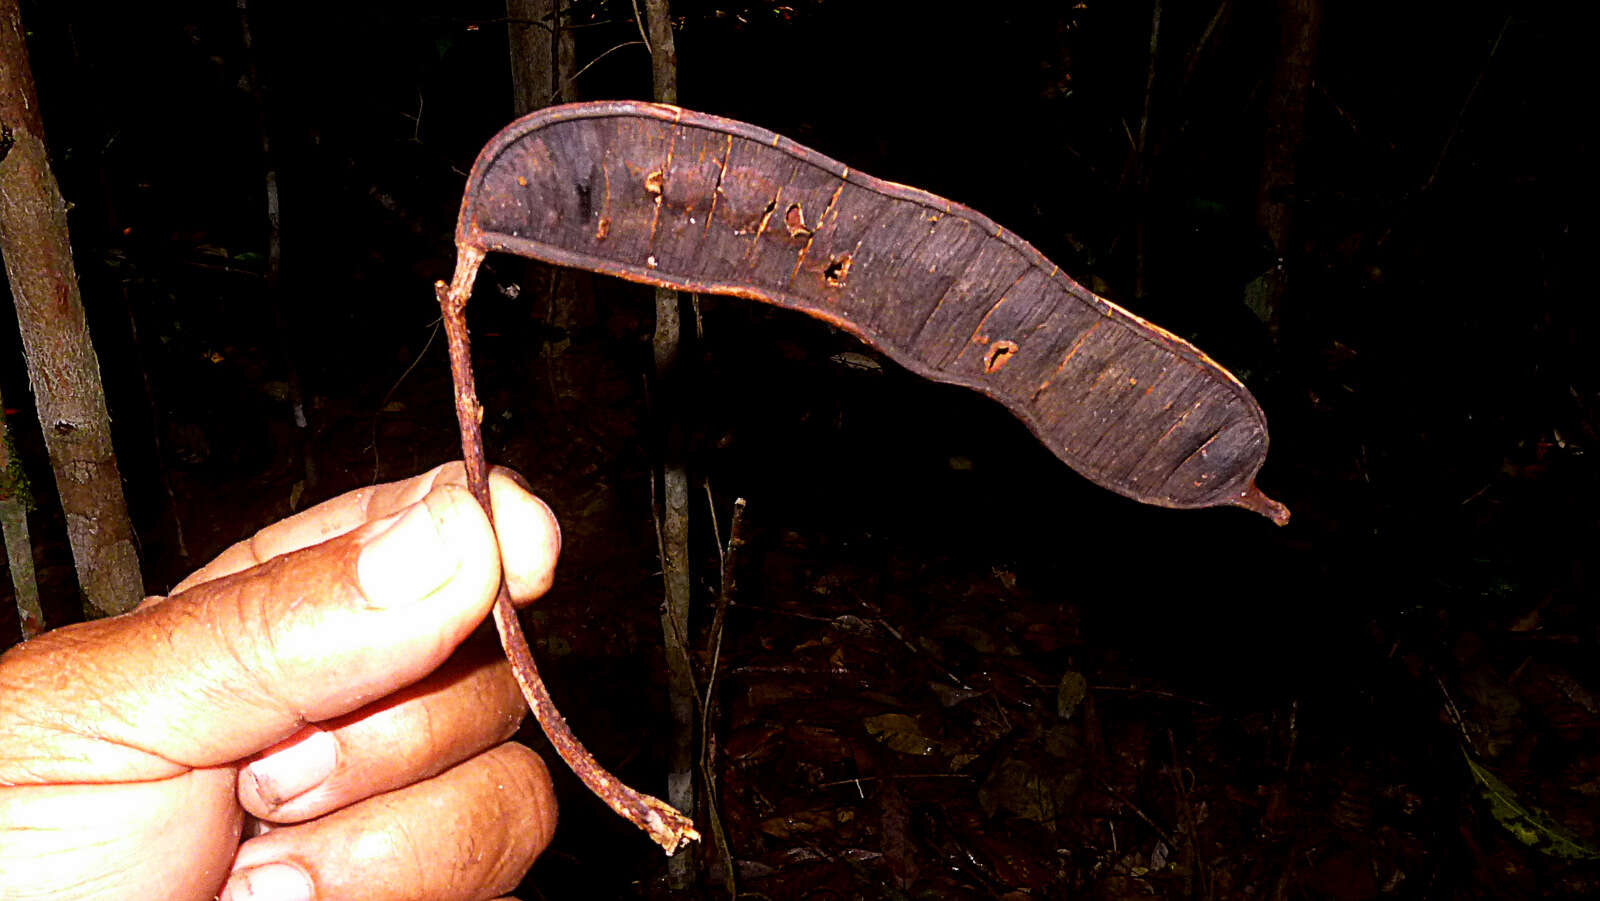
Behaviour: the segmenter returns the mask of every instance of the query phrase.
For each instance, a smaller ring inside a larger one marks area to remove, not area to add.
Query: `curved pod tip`
[[[1280,527],[1287,525],[1290,519],[1290,510],[1283,504],[1265,495],[1252,480],[1245,491],[1232,500],[1231,504],[1265,516]]]

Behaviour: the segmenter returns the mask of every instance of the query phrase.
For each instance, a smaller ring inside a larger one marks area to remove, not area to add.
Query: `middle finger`
[[[259,819],[275,823],[297,822],[316,817],[366,798],[427,779],[511,737],[526,711],[526,704],[491,631],[479,630],[448,662],[426,678],[374,704],[333,719],[308,726],[258,756],[240,771],[239,798],[244,809]]]

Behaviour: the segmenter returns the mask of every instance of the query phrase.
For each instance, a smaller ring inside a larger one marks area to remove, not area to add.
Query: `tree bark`
[[[291,490],[290,509],[296,509],[302,496],[315,495],[320,477],[311,438],[314,433],[309,422],[293,332],[287,324],[294,319],[284,309],[289,299],[282,290],[283,268],[282,211],[278,162],[269,128],[267,101],[259,74],[248,0],[235,0],[246,65],[244,86],[252,99],[261,149],[267,251],[265,277],[266,299],[271,308],[275,349],[284,372],[295,438],[293,452],[303,479]]]
[[[509,58],[512,75],[514,116],[519,118],[555,102],[576,101],[574,40],[571,30],[564,26],[569,0],[506,0]],[[540,346],[539,357],[550,387],[552,409],[561,412],[563,405],[580,394],[574,387],[576,367],[565,354],[572,342],[569,336],[580,328],[580,319],[587,315],[593,292],[593,274],[576,270],[545,266],[528,261],[524,265],[524,283],[530,286],[527,297],[543,296],[545,300],[544,324],[548,333]]]
[[[689,650],[690,577],[688,543],[688,487],[683,420],[682,377],[673,372],[681,353],[681,297],[674,289],[656,289],[656,326],[653,343],[663,434],[661,534],[665,596],[662,612],[671,711],[675,729],[671,754],[667,801],[682,813],[692,814],[695,804],[694,784],[695,688]],[[653,99],[658,103],[677,104],[677,63],[668,0],[644,0],[652,65]],[[688,887],[692,877],[688,855],[669,861],[669,885],[676,890]]]
[[[657,102],[676,105],[678,101],[677,88],[677,62],[675,42],[670,22],[670,12],[668,0],[645,0],[652,65],[653,87],[653,99]]]
[[[572,79],[575,65],[575,47],[571,31],[563,27],[563,16],[568,5],[566,0],[506,0],[509,46],[513,85],[513,108],[516,116],[520,117],[555,102],[570,102],[577,99]]]
[[[557,0],[556,63],[556,87],[553,102],[569,103],[578,100],[576,81],[576,55],[575,38],[571,29],[566,26],[570,0]]]
[[[111,435],[98,363],[89,336],[69,241],[65,204],[49,164],[37,99],[16,0],[0,0],[0,147],[10,145],[0,162],[0,246],[16,307],[29,376],[60,497],[87,615],[111,615],[133,608],[143,596],[143,584]]]
[[[1267,101],[1264,149],[1256,205],[1257,223],[1269,240],[1279,263],[1257,285],[1250,295],[1251,307],[1265,323],[1276,337],[1281,320],[1282,301],[1288,287],[1293,230],[1290,190],[1297,180],[1297,153],[1303,139],[1306,102],[1312,87],[1312,71],[1318,44],[1322,12],[1320,0],[1279,0],[1280,41],[1271,93]]]
[[[1144,102],[1134,149],[1135,187],[1137,194],[1137,220],[1135,226],[1135,262],[1133,282],[1133,297],[1143,300],[1145,289],[1147,224],[1149,215],[1150,181],[1151,166],[1148,139],[1158,67],[1160,42],[1161,0],[1153,0]]]
[[[26,640],[45,631],[46,623],[38,590],[32,553],[32,546],[27,515],[33,507],[33,500],[25,473],[16,455],[2,398],[0,400],[0,528],[4,534],[6,558],[14,589],[22,639]]]

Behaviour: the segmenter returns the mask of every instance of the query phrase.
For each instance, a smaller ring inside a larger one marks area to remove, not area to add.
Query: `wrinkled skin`
[[[526,710],[493,636],[471,636],[491,607],[502,569],[514,600],[525,605],[548,590],[559,550],[560,534],[551,512],[509,470],[492,473],[491,491],[503,547],[467,490],[459,462],[401,482],[351,492],[273,525],[232,547],[164,597],[151,597],[130,614],[49,632],[0,656],[0,897],[8,899],[291,899],[487,899],[512,891],[549,841],[555,826],[555,804],[548,774],[536,754],[509,740]]]

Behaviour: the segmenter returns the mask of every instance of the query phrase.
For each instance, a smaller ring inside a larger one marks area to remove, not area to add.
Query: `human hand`
[[[549,841],[555,825],[555,803],[548,774],[534,752],[509,741],[526,707],[496,644],[467,639],[492,606],[502,568],[513,600],[526,604],[548,590],[561,540],[553,514],[505,469],[491,473],[491,493],[503,546],[466,488],[461,463],[452,463],[408,480],[350,492],[269,527],[229,549],[163,598],[150,598],[128,615],[56,629],[0,656],[0,898],[155,898],[242,901],[493,897],[513,889]],[[262,835],[249,836],[246,813],[263,823]]]

